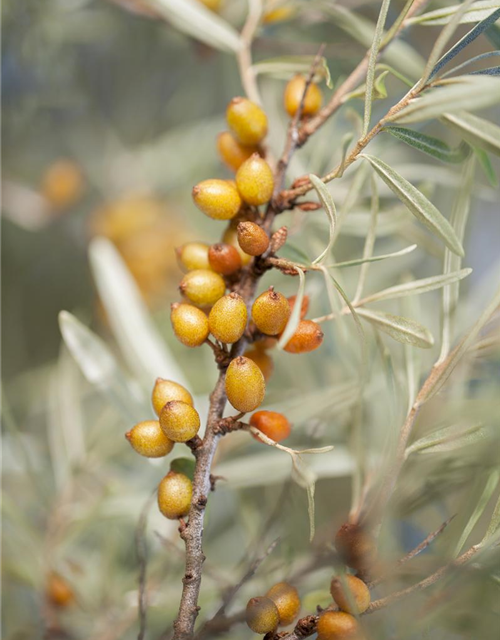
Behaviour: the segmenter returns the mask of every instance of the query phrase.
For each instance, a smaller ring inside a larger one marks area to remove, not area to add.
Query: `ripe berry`
[[[375,560],[376,554],[376,543],[373,537],[362,527],[358,524],[345,523],[338,531],[335,538],[335,546],[343,560],[347,565],[355,569],[365,569],[372,565]]]
[[[247,203],[254,206],[259,206],[268,202],[271,198],[274,186],[274,180],[272,170],[266,161],[257,154],[253,154],[250,158],[243,163],[238,170],[235,177],[237,189],[242,199]]]
[[[237,232],[238,242],[242,250],[246,253],[252,256],[258,256],[263,254],[269,247],[269,237],[262,227],[253,222],[247,221],[238,223]]]
[[[256,633],[262,635],[275,631],[280,621],[280,618],[277,606],[269,597],[261,597],[251,598],[247,604],[246,611],[246,622],[250,629]]]
[[[171,401],[164,406],[160,414],[160,425],[163,432],[169,439],[175,442],[185,442],[191,439],[197,434],[200,427],[200,418],[198,413],[190,404],[180,401]]]
[[[249,264],[252,258],[250,255],[245,253],[240,247],[238,241],[236,227],[231,223],[229,227],[225,231],[222,238],[223,242],[235,248],[240,256],[242,262],[242,266],[245,266]]]
[[[175,303],[171,305],[171,321],[175,335],[185,346],[192,347],[197,347],[204,343],[208,337],[209,331],[208,319],[205,313],[192,305],[184,303]]]
[[[285,89],[284,96],[284,105],[286,110],[291,117],[295,115],[299,107],[305,89],[306,81],[305,77],[299,74],[293,77],[288,83]],[[302,117],[312,116],[316,114],[321,107],[322,101],[321,89],[313,82],[309,86],[303,103]]]
[[[262,349],[256,348],[252,348],[245,351],[244,356],[255,362],[260,369],[263,375],[266,382],[268,381],[272,374],[274,369],[274,364],[272,358]]]
[[[238,212],[242,204],[240,195],[233,182],[231,181],[219,179],[209,179],[199,183],[193,188],[192,193],[193,199],[197,207],[208,216],[217,220],[227,220],[233,218]]]
[[[252,319],[259,330],[266,335],[277,335],[283,331],[288,321],[291,312],[288,300],[280,293],[275,292],[271,286],[267,291],[258,296],[254,302],[252,308]]]
[[[54,605],[61,607],[66,607],[72,604],[75,599],[74,593],[68,583],[62,576],[55,572],[51,572],[48,577],[46,587],[46,598]]]
[[[217,13],[220,9],[222,3],[221,0],[200,0],[198,1],[210,10]]]
[[[84,188],[84,179],[80,167],[74,162],[68,159],[61,159],[50,165],[42,179],[41,190],[42,195],[46,199],[53,209],[60,211],[73,205],[80,199]]]
[[[184,276],[180,284],[179,288],[182,294],[186,296],[190,301],[199,306],[211,306],[220,298],[224,295],[226,286],[224,281],[220,275],[210,270],[202,269],[199,269],[189,272]]]
[[[212,308],[209,315],[209,329],[213,336],[221,342],[230,344],[238,341],[245,331],[248,315],[246,305],[242,298],[239,294],[234,292],[219,299]]]
[[[187,515],[190,509],[192,494],[192,482],[186,475],[171,470],[161,481],[158,487],[158,505],[161,512],[164,516],[170,519],[176,519]]]
[[[223,275],[230,275],[242,268],[242,260],[240,254],[236,248],[229,244],[222,243],[218,243],[210,246],[208,253],[208,258],[210,266],[214,271]]]
[[[180,268],[184,271],[189,271],[201,269],[211,269],[208,257],[209,245],[199,242],[189,242],[175,249]]]
[[[361,640],[362,636],[361,628],[355,618],[351,615],[347,613],[336,611],[325,611],[320,617],[318,621],[317,628],[318,640]]]
[[[300,314],[300,320],[304,319],[308,311],[309,307],[310,300],[308,295],[304,295],[302,300]],[[296,295],[288,297],[288,300],[290,305],[290,309],[292,312],[295,305],[296,299]]]
[[[330,589],[332,597],[340,609],[348,613],[356,615],[362,614],[367,609],[370,604],[371,599],[370,592],[366,584],[356,576],[346,574],[343,581],[338,578],[332,579]]]
[[[284,348],[284,350],[290,353],[299,354],[312,351],[318,348],[322,343],[324,335],[319,325],[311,320],[301,320],[295,333]]]
[[[249,412],[255,410],[263,401],[265,394],[265,383],[263,375],[260,369],[253,361],[245,357],[241,356],[232,360],[226,372],[225,384],[226,394],[229,401],[234,408],[240,412]]]
[[[267,135],[267,117],[260,106],[243,97],[234,97],[227,107],[226,116],[229,127],[239,142],[244,145],[257,145]]]
[[[158,458],[167,455],[172,449],[174,444],[164,433],[160,427],[159,421],[155,420],[149,420],[140,422],[134,426],[131,430],[125,434],[128,440],[135,451],[143,456],[151,458]]]
[[[292,623],[298,614],[300,609],[301,604],[299,595],[297,589],[291,585],[285,582],[281,582],[276,584],[267,592],[266,596],[273,600],[278,610],[280,621],[280,625],[286,626]]]
[[[157,378],[152,393],[152,402],[155,413],[159,416],[163,408],[167,402],[179,400],[191,405],[193,405],[193,399],[189,391],[179,384],[173,381],[160,378]]]
[[[236,172],[244,161],[248,159],[252,154],[258,152],[257,146],[253,145],[246,146],[240,143],[231,132],[226,131],[219,134],[217,138],[217,147],[220,157],[229,169]]]
[[[282,414],[277,412],[262,410],[253,414],[249,421],[250,425],[256,428],[269,438],[276,442],[280,442],[290,436],[291,430],[291,425],[287,418]],[[254,436],[258,439],[258,436]]]

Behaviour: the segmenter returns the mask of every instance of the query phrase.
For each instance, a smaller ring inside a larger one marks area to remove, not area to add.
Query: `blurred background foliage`
[[[166,468],[165,461],[139,460],[122,436],[134,421],[151,416],[148,395],[156,375],[187,383],[203,413],[216,373],[208,350],[185,350],[173,340],[168,317],[180,275],[173,249],[189,239],[217,242],[222,229],[196,211],[191,201],[191,186],[207,176],[229,176],[215,152],[215,135],[224,129],[224,108],[230,98],[243,92],[233,57],[184,35],[131,0],[6,0],[3,5],[3,227],[2,239],[3,364],[3,639],[20,640],[46,637],[103,640],[137,637],[138,560],[135,539],[139,515]],[[265,407],[284,411],[294,424],[290,447],[336,445],[333,452],[307,460],[319,479],[316,488],[316,537],[310,545],[306,494],[290,480],[290,459],[240,433],[224,440],[215,468],[222,480],[207,512],[206,543],[207,564],[200,603],[208,616],[217,610],[223,590],[237,582],[252,560],[280,535],[281,541],[250,584],[244,586],[230,612],[277,580],[295,577],[307,613],[326,600],[333,563],[331,536],[350,510],[354,461],[361,455],[351,436],[358,393],[356,334],[349,320],[326,325],[325,347],[299,361],[285,352],[277,355]],[[413,584],[454,555],[457,545],[479,538],[497,493],[500,355],[497,322],[455,375],[444,399],[438,398],[420,416],[416,437],[449,425],[485,424],[477,437],[414,454],[404,472],[381,545],[388,563],[412,547],[451,515],[458,514],[434,548],[407,568],[397,584]],[[498,552],[425,601],[419,597],[370,618],[369,638],[495,638],[500,626]],[[314,55],[322,41],[334,83],[353,68],[371,42],[358,22],[342,28],[341,15],[305,0],[270,11],[254,46],[256,62],[285,55]],[[364,393],[362,449],[373,466],[406,412],[408,361],[419,379],[437,357],[438,347],[406,357],[403,346],[370,332],[370,379]],[[464,265],[475,271],[462,283],[455,338],[469,328],[498,284],[500,222],[498,192],[478,170],[475,178]],[[387,253],[417,242],[418,251],[371,267],[366,291],[373,292],[400,282],[402,276],[423,277],[442,273],[442,247],[416,224],[381,185],[382,205],[375,253]],[[173,524],[164,521],[152,506],[146,538],[148,551],[149,637],[156,638],[176,615],[184,553]],[[440,164],[382,134],[371,146],[421,188],[447,216],[462,180],[460,167]],[[326,170],[339,160],[341,136],[352,130],[363,101],[354,99],[293,161],[289,177]],[[370,190],[366,178],[361,184],[334,255],[337,263],[361,255],[369,218]],[[324,247],[328,224],[324,214],[284,214],[292,246],[312,257]],[[262,76],[261,83],[274,153],[280,152],[287,124],[281,104],[284,79]],[[422,296],[385,303],[381,309],[417,318],[439,337],[439,290]],[[399,63],[409,75],[420,66],[441,27],[417,27],[407,33]],[[105,342],[65,315],[62,329],[77,337],[84,376],[61,340],[57,315],[62,308],[71,312]],[[330,312],[321,278],[310,277],[307,284],[313,316]],[[366,21],[376,21],[379,2],[348,0],[328,5],[346,7]],[[224,0],[220,13],[237,28],[243,24],[247,4],[242,0]],[[291,296],[298,282],[272,273],[261,285],[274,283]],[[331,192],[339,203],[352,193],[352,180],[336,182]],[[358,269],[339,271],[345,291],[354,292]],[[456,146],[459,140],[434,121],[425,127]],[[230,637],[250,638],[248,628],[236,625]],[[381,116],[392,102],[382,98],[373,107]],[[388,79],[389,95],[402,91],[396,80]],[[389,20],[393,20],[403,3],[394,1]],[[485,49],[474,42],[468,57]]]

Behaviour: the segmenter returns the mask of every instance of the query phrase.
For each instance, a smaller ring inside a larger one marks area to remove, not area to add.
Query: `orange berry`
[[[217,13],[220,10],[222,2],[221,0],[197,0],[202,4],[208,9],[212,11]]]
[[[227,397],[232,406],[239,412],[249,412],[255,410],[263,401],[265,394],[265,382],[264,377],[260,369],[253,361],[245,357],[241,356],[232,360],[227,369],[225,381],[225,388]]]
[[[274,291],[272,286],[267,291],[258,296],[254,302],[252,308],[252,319],[259,330],[266,335],[277,335],[282,332],[285,328],[291,313],[288,300],[280,293]]]
[[[335,547],[345,563],[349,566],[355,569],[366,569],[374,563],[376,556],[376,542],[372,535],[366,531],[360,524],[345,523],[338,531],[335,538]]]
[[[214,271],[223,275],[230,275],[242,268],[242,260],[240,254],[236,248],[230,244],[218,243],[211,246],[208,253],[208,257],[210,266]]]
[[[180,268],[184,271],[190,271],[200,269],[211,269],[208,257],[209,245],[201,242],[189,242],[175,249]]]
[[[157,493],[159,509],[163,515],[169,519],[177,519],[187,515],[190,508],[192,496],[192,482],[186,475],[171,470],[161,481],[158,487],[158,493]]]
[[[244,161],[248,159],[252,154],[258,152],[257,146],[253,145],[247,146],[240,143],[231,132],[226,131],[219,134],[217,138],[217,147],[220,157],[229,169],[236,172]]]
[[[354,617],[347,613],[336,611],[326,611],[320,615],[317,626],[318,640],[361,640],[362,636],[362,632],[358,623]]]
[[[272,587],[266,594],[275,604],[278,610],[280,621],[280,625],[286,626],[292,623],[297,616],[299,612],[301,604],[299,595],[297,589],[288,583],[284,582],[279,582]]]
[[[331,582],[330,590],[333,598],[336,603],[341,610],[356,615],[360,615],[367,609],[370,604],[371,599],[370,592],[366,584],[354,575],[346,574],[343,580],[339,578],[334,578]]]
[[[208,319],[205,313],[192,305],[184,303],[175,303],[171,305],[171,321],[175,335],[185,346],[191,347],[195,347],[199,346],[205,342],[209,334],[209,330]]]
[[[189,391],[179,384],[173,381],[160,378],[157,378],[152,393],[152,402],[155,413],[159,416],[166,403],[171,401],[178,400],[193,405],[193,399]]]
[[[59,574],[55,572],[51,572],[48,577],[46,587],[46,598],[54,605],[61,607],[66,607],[72,604],[75,600],[75,596],[73,591],[66,580]]]
[[[239,211],[242,203],[239,193],[232,181],[217,179],[209,179],[201,182],[194,187],[192,191],[192,197],[197,207],[208,216],[217,220],[227,220],[233,218]]]
[[[299,354],[312,351],[318,348],[322,343],[324,335],[319,325],[311,320],[301,320],[295,333],[284,348],[284,350],[290,353]]]
[[[77,202],[81,197],[84,187],[84,179],[80,168],[74,161],[67,159],[62,159],[51,164],[45,173],[42,179],[41,190],[42,194],[54,209],[59,210],[69,207]]]
[[[200,418],[198,413],[190,404],[180,401],[169,401],[163,408],[160,414],[160,425],[163,432],[168,438],[174,442],[186,442],[191,439],[198,433],[200,426]]]
[[[295,76],[287,83],[284,94],[284,106],[289,115],[293,117],[299,108],[305,88],[306,82],[306,78],[300,74]],[[316,83],[312,82],[309,86],[305,97],[303,106],[302,117],[312,116],[316,114],[321,107],[322,101],[322,93]]]
[[[135,451],[143,456],[151,458],[158,458],[167,455],[172,449],[174,444],[162,431],[159,421],[155,420],[148,420],[137,423],[130,431],[125,434],[127,439]]]
[[[271,24],[288,20],[294,17],[297,11],[296,7],[289,5],[282,5],[284,6],[279,6],[265,13],[262,20],[263,24]]]
[[[247,624],[252,631],[261,635],[269,633],[276,630],[280,621],[278,609],[275,603],[269,597],[257,597],[249,600],[246,609],[246,620]]]
[[[224,295],[226,287],[224,280],[220,275],[210,270],[204,269],[199,269],[189,272],[184,276],[180,284],[179,288],[182,294],[187,297],[190,301],[199,306],[211,306],[220,298]]]
[[[265,160],[255,153],[239,167],[235,177],[237,189],[242,199],[247,203],[254,206],[259,206],[268,202],[272,197],[274,186],[274,179],[272,171],[269,165]]]
[[[272,374],[274,369],[274,364],[272,358],[264,350],[256,348],[252,348],[244,352],[244,356],[255,362],[260,369],[263,375],[266,382],[268,381]]]
[[[250,425],[256,428],[269,438],[275,442],[279,442],[289,437],[291,430],[291,425],[287,418],[282,414],[277,412],[262,410],[253,414],[249,421]],[[256,440],[260,438],[255,435]]]
[[[300,319],[304,319],[307,314],[309,307],[310,300],[308,295],[304,295],[301,304]],[[296,295],[288,297],[289,302],[291,311],[292,312],[295,305],[296,299]]]
[[[237,235],[236,226],[235,228],[232,222],[225,231],[222,238],[223,242],[235,248],[240,256],[242,262],[242,266],[245,266],[249,264],[252,258],[252,257],[244,252],[240,247],[238,242]]]
[[[268,235],[261,226],[253,222],[246,221],[238,223],[237,232],[238,242],[242,250],[246,253],[252,256],[258,256],[263,254],[268,249],[270,241]]]
[[[243,97],[234,97],[227,107],[226,116],[229,127],[236,138],[242,145],[256,145],[260,143],[267,133],[268,124],[266,115],[260,106]]]
[[[219,299],[212,308],[209,315],[209,327],[210,331],[215,338],[221,342],[231,344],[236,342],[240,339],[244,332],[246,327],[248,315],[247,308],[245,303],[240,295],[234,292]]]

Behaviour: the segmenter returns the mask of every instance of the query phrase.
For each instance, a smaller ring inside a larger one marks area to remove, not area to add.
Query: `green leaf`
[[[375,78],[375,69],[382,39],[387,15],[391,0],[382,0],[382,2],[377,21],[374,34],[373,41],[371,46],[366,78],[366,84],[363,127],[362,136],[364,137],[368,131],[370,122]]]
[[[487,531],[485,536],[481,543],[483,544],[490,538],[499,530],[500,526],[500,497],[499,497],[494,509]]]
[[[458,147],[454,149],[441,140],[407,128],[395,126],[391,126],[383,129],[383,131],[388,133],[407,144],[423,152],[444,162],[453,163],[461,163],[467,156],[470,152],[469,146],[463,143]]]
[[[416,218],[436,235],[441,238],[446,245],[455,253],[462,256],[464,255],[463,249],[452,227],[448,221],[426,197],[415,187],[388,165],[379,159],[362,153],[361,157],[366,158],[382,179],[398,198],[405,204],[408,209]]]
[[[175,472],[184,474],[192,481],[194,480],[195,460],[192,458],[180,457],[182,458],[177,458],[171,461],[170,465],[170,469]]]
[[[467,268],[459,271],[412,281],[391,287],[363,298],[359,303],[366,304],[378,301],[392,299],[412,295],[422,294],[445,286],[463,279],[471,273],[473,269]]]
[[[475,424],[464,428],[459,428],[455,425],[441,428],[415,441],[406,449],[405,456],[407,458],[414,453],[434,453],[454,450],[471,444],[485,437],[484,424]]]
[[[281,336],[278,341],[277,346],[278,350],[283,350],[286,345],[296,331],[300,321],[300,317],[301,307],[304,295],[305,287],[305,274],[300,268],[296,267],[299,275],[299,287],[296,295],[296,299],[293,310],[286,326]]]
[[[452,114],[445,113],[441,119],[444,123],[460,133],[462,137],[471,144],[482,148],[497,155],[500,155],[500,127],[492,123],[477,116],[464,112],[460,112]]]
[[[436,64],[431,73],[430,78],[434,76],[466,47],[470,44],[500,18],[500,8],[498,8],[485,17],[453,46]],[[459,6],[456,11],[460,10]],[[468,10],[470,9],[466,9],[465,14]]]
[[[489,76],[480,76],[466,75],[446,80],[446,86],[437,87],[427,92],[421,97],[415,98],[409,101],[408,105],[385,121],[389,122],[413,123],[441,117],[445,114],[454,113],[458,111],[482,109],[500,102],[500,79]]]
[[[303,55],[301,56],[282,56],[263,60],[253,65],[252,69],[255,75],[266,75],[281,79],[287,79],[298,73],[308,74],[317,57],[309,55]],[[329,89],[333,88],[333,84],[327,62],[325,58],[321,56],[315,75],[315,80],[324,79]]]
[[[345,161],[347,154],[348,149],[351,142],[354,136],[353,132],[348,132],[342,137],[341,144],[341,160],[338,171],[337,176],[338,178],[342,177],[344,171]]]
[[[449,70],[440,77],[445,78],[454,73],[465,68],[470,65],[491,57],[495,57],[500,56],[500,51],[488,51],[488,52],[475,56],[456,66]]]
[[[363,258],[326,265],[326,268],[342,268],[363,265],[361,264],[381,261],[387,259],[398,257],[405,255],[412,252],[417,248],[417,244],[413,244],[401,250],[394,252],[386,254],[382,254],[377,256],[373,256],[368,258]]]
[[[187,0],[143,0],[179,30],[210,46],[220,50],[235,53],[242,47],[239,34],[231,25],[216,14],[205,7],[200,3]]]
[[[323,252],[313,261],[312,265],[320,265],[324,260],[330,251],[334,243],[335,237],[335,230],[337,219],[337,214],[335,205],[332,197],[325,184],[318,177],[313,174],[309,174],[309,179],[317,193],[329,220],[329,240],[327,245]]]
[[[408,24],[417,24],[425,26],[430,26],[447,24],[450,19],[456,12],[461,5],[453,5],[438,9],[412,17],[408,20]],[[473,23],[488,17],[494,9],[500,7],[500,0],[481,0],[476,2],[469,8],[465,11],[460,20],[460,24]]]
[[[475,154],[479,161],[479,163],[491,186],[494,188],[498,187],[498,180],[490,158],[487,152],[482,149],[478,147],[472,146],[473,150]]]
[[[315,503],[314,499],[316,476],[312,470],[304,463],[299,455],[292,455],[292,479],[300,486],[306,490],[308,501],[308,512],[310,531],[309,541],[312,541],[315,534]]]
[[[409,344],[421,348],[429,348],[433,346],[434,340],[429,330],[419,323],[413,320],[399,316],[383,312],[370,310],[362,308],[357,308],[357,314],[372,324],[378,329],[389,335],[397,341],[403,344]]]
[[[500,27],[494,24],[489,27],[485,32],[486,36],[491,43],[496,49],[500,49]]]

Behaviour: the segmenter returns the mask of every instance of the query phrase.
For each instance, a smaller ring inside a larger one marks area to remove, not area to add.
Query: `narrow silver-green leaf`
[[[469,267],[461,270],[445,274],[417,280],[394,286],[365,297],[359,302],[366,304],[377,301],[392,299],[412,295],[422,294],[445,286],[458,281],[469,275],[473,271]]]
[[[430,11],[413,17],[408,20],[408,24],[419,24],[425,26],[431,26],[447,24],[450,19],[456,12],[461,5],[453,5]],[[467,10],[463,14],[460,19],[460,24],[475,23],[489,16],[493,10],[500,7],[500,0],[481,0],[476,2]]]
[[[445,114],[468,110],[476,110],[491,106],[500,102],[500,79],[495,77],[466,75],[447,80],[446,86],[435,87],[427,92],[421,97],[412,99],[405,108],[387,119],[388,122],[413,123],[441,117]]]
[[[490,538],[497,533],[500,528],[500,495],[496,504],[485,536],[481,544],[483,544]]]
[[[181,31],[208,45],[221,50],[236,53],[241,47],[240,35],[228,22],[209,10],[200,3],[190,0],[142,0]]]
[[[474,153],[478,160],[481,167],[489,182],[492,187],[496,189],[498,186],[498,178],[493,167],[489,154],[483,149],[476,146],[472,146]]]
[[[464,255],[463,249],[452,227],[448,221],[428,199],[415,187],[399,174],[391,167],[379,159],[363,153],[362,157],[368,160],[372,166],[382,179],[398,198],[405,204],[408,209],[416,218],[436,235],[441,238],[446,245],[455,253],[462,256]]]
[[[399,316],[383,312],[370,310],[363,308],[357,308],[357,314],[372,324],[377,328],[387,334],[400,343],[407,344],[421,348],[429,348],[433,346],[434,342],[433,336],[428,329],[419,323],[413,320]]]
[[[470,152],[470,148],[464,143],[454,149],[441,140],[414,130],[402,127],[394,126],[390,126],[383,129],[383,131],[389,133],[393,136],[412,147],[418,150],[442,161],[455,164],[463,161]]]
[[[452,114],[446,113],[442,116],[442,120],[445,124],[458,132],[463,138],[469,142],[495,154],[500,156],[500,127],[497,125],[472,114],[460,111]]]
[[[486,433],[483,424],[476,424],[463,428],[459,428],[455,425],[441,428],[417,440],[406,449],[405,456],[406,458],[415,453],[433,453],[445,451],[449,451],[469,445],[484,438]]]
[[[381,261],[387,259],[398,257],[408,254],[415,250],[417,247],[416,243],[401,250],[391,253],[374,256],[367,258],[363,258],[326,265],[326,268],[342,268],[363,265],[361,264]]]
[[[252,69],[255,75],[266,75],[281,79],[287,79],[298,73],[307,74],[316,60],[315,56],[306,55],[300,56],[283,56],[262,60],[252,66]],[[315,75],[315,80],[324,79],[328,88],[333,88],[331,76],[326,59],[321,56]]]
[[[305,274],[300,268],[296,267],[299,275],[299,287],[296,295],[296,299],[293,310],[284,331],[278,341],[277,346],[278,350],[283,350],[286,345],[296,331],[300,321],[300,317],[301,307],[304,295],[305,287]]]
[[[313,264],[318,265],[322,263],[332,248],[335,238],[335,230],[337,219],[337,214],[335,205],[332,197],[325,184],[318,177],[313,174],[309,174],[309,179],[317,193],[329,220],[329,240],[327,245],[323,252],[313,261]]]

